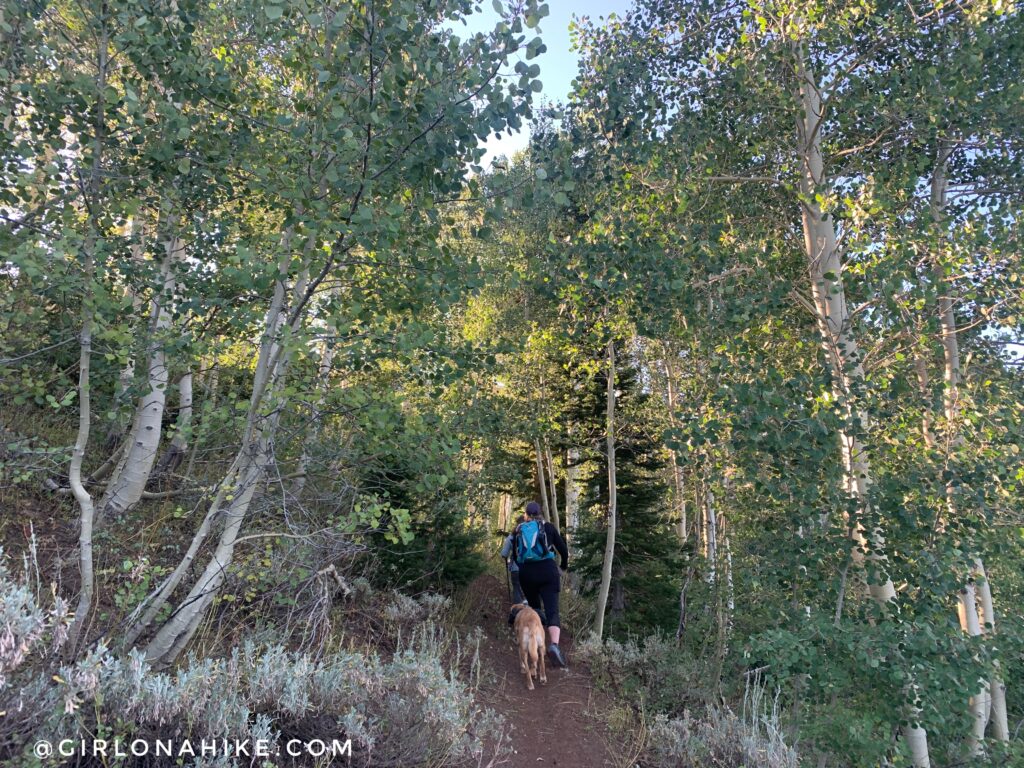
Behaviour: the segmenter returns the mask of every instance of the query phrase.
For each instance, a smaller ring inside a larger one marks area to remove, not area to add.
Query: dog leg
[[[547,681],[546,672],[546,663],[545,659],[546,653],[545,644],[542,636],[538,644],[539,652],[540,676],[540,682],[545,685]]]
[[[527,684],[528,690],[533,690],[534,686],[530,668],[530,661],[528,658],[529,649],[525,641],[527,638],[520,638],[519,646],[521,667],[527,678]]]
[[[529,690],[534,690],[533,678],[537,673],[537,661],[535,645],[531,642],[529,645],[529,657],[527,677]]]

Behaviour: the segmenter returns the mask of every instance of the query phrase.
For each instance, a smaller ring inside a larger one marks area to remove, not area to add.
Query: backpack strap
[[[514,556],[517,564],[522,564],[523,560],[523,555],[525,554],[521,548],[521,533],[522,523],[518,523],[513,531],[514,551]]]

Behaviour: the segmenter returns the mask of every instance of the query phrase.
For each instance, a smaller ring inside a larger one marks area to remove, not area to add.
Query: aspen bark
[[[193,410],[193,374],[189,372],[182,376],[178,383],[178,395],[179,405],[174,435],[156,467],[153,475],[162,476],[174,472],[180,465],[188,448],[189,436],[191,431]]]
[[[152,339],[150,345],[147,375],[149,391],[140,398],[127,447],[119,465],[109,483],[99,508],[100,518],[110,514],[123,514],[140,501],[156,460],[160,442],[168,379],[165,348],[165,337],[171,321],[170,307],[175,290],[174,264],[181,259],[184,249],[184,243],[173,230],[176,225],[171,225],[172,232],[165,245],[165,254],[161,263],[162,291],[155,296],[152,303],[154,318]]]
[[[607,383],[606,432],[607,474],[609,496],[607,522],[606,540],[600,587],[597,601],[594,631],[599,640],[603,638],[604,618],[607,606],[612,577],[612,571],[616,537],[617,493],[615,453],[616,449],[615,436],[615,413],[616,401],[615,386],[616,370],[614,342],[610,339],[607,350],[607,362],[608,368]]]
[[[213,554],[199,578],[171,616],[158,630],[146,648],[146,657],[151,663],[165,665],[171,663],[190,640],[220,589],[232,560],[236,541],[260,481],[273,457],[273,444],[284,405],[281,394],[290,361],[290,349],[279,339],[270,341],[269,353],[254,372],[254,386],[245,438],[235,460],[238,466],[230,500],[224,512],[225,525]],[[290,327],[284,323],[286,313],[283,309],[270,327],[294,332],[301,322],[301,315],[296,311]],[[292,306],[297,306],[304,292],[308,276],[304,274],[294,285]],[[264,393],[268,393],[273,406],[268,414],[261,415]]]
[[[239,474],[240,482],[233,487],[234,495],[224,514],[226,525],[214,553],[200,577],[168,621],[161,627],[146,648],[147,661],[160,664],[172,662],[194,633],[221,586],[232,561],[235,544],[243,522],[262,475],[272,456],[270,449],[274,420],[272,425],[262,431],[255,444],[245,449],[243,465]]]
[[[172,572],[138,609],[141,615],[127,630],[124,641],[125,647],[132,647],[164,607],[191,567],[202,545],[210,533],[214,521],[218,518],[245,459],[245,448],[255,437],[259,406],[262,402],[268,378],[266,374],[277,347],[275,340],[280,331],[284,316],[285,284],[279,279],[275,284],[270,306],[266,315],[265,328],[255,370],[250,405],[242,440],[243,449],[239,451],[222,479],[202,521],[182,558]],[[284,242],[286,251],[291,241],[291,231],[285,233]],[[285,270],[287,262],[282,260],[280,268],[281,274]]]
[[[70,654],[74,654],[92,606],[95,579],[93,563],[92,537],[94,517],[94,503],[82,481],[82,467],[90,431],[90,376],[92,329],[92,310],[87,293],[83,303],[80,346],[78,397],[79,401],[79,424],[69,469],[69,483],[80,510],[79,552],[80,590],[78,603],[69,633],[68,646]],[[91,256],[87,256],[86,278],[91,280],[92,272]]]
[[[1009,741],[1009,731],[1006,704],[1006,686],[999,672],[999,666],[997,661],[989,686],[991,705],[990,715],[995,738],[1000,741],[1005,742]],[[981,600],[983,623],[982,631],[994,634],[996,630],[996,618],[990,585],[988,581],[987,574],[982,562],[979,558],[975,563],[976,574],[980,577],[977,589]]]
[[[969,704],[971,715],[972,731],[968,739],[968,749],[971,755],[977,756],[982,754],[987,717],[990,702],[988,681],[982,681],[983,685],[982,690],[969,698]],[[958,609],[961,626],[970,637],[979,637],[982,633],[977,608],[977,597],[974,583],[969,583],[961,589],[959,596]]]
[[[318,436],[322,428],[323,406],[326,400],[327,392],[335,351],[335,347],[331,340],[324,340],[322,347],[316,387],[318,392],[312,415],[312,433],[314,437]],[[299,466],[299,473],[293,482],[289,494],[296,499],[300,498],[305,486],[311,460],[309,449],[310,440],[305,440],[303,446]]]
[[[133,349],[120,371],[115,393],[115,408],[114,419],[108,430],[106,439],[107,447],[113,451],[123,439],[128,425],[131,421],[128,401],[135,377],[135,357]],[[145,248],[144,243],[145,232],[140,217],[137,215],[132,217],[130,229],[132,241],[131,250],[133,262],[141,265]],[[138,291],[132,285],[128,290],[132,298],[133,316],[137,317],[141,312],[142,304]]]
[[[542,506],[542,510],[545,521],[551,521],[550,509],[546,484],[547,484],[543,462],[543,454],[539,438],[534,440],[536,460],[536,473],[537,485],[541,498]]]
[[[544,447],[545,459],[547,464],[549,479],[550,502],[552,515],[551,520],[556,530],[561,532],[561,527],[557,496],[556,481],[552,451],[545,440]]]
[[[219,379],[219,370],[214,362],[214,366],[207,381],[206,394],[199,416],[198,430],[190,441],[189,458],[183,474],[184,478],[191,478],[193,468],[197,455],[199,446],[204,442],[212,416],[217,404]]]
[[[805,250],[821,339],[832,372],[837,394],[850,422],[864,429],[868,419],[852,402],[853,388],[863,383],[865,376],[859,347],[853,334],[843,285],[841,260],[833,220],[822,209],[816,198],[819,188],[825,181],[820,124],[823,118],[822,99],[816,83],[804,65],[802,51],[798,51],[798,73],[803,114],[798,124],[798,133],[801,168],[800,184]],[[859,546],[872,552],[872,559],[878,567],[884,564],[884,536],[877,523],[869,533],[864,530],[864,521],[870,519],[868,492],[871,479],[871,468],[866,448],[856,433],[856,426],[853,432],[841,431],[839,435],[848,490],[857,501],[859,518],[854,527]],[[870,584],[870,592],[877,602],[886,603],[895,597],[895,589],[887,575],[884,582]]]
[[[843,284],[841,260],[833,218],[822,210],[818,195],[826,180],[822,147],[823,103],[817,81],[806,65],[802,45],[798,43],[793,46],[801,114],[797,122],[798,155],[800,166],[801,211],[809,275],[820,337],[832,374],[837,396],[853,429],[840,431],[839,436],[848,490],[857,503],[857,517],[852,527],[857,540],[854,558],[864,561],[861,549],[870,552],[870,562],[881,572],[868,580],[871,598],[883,607],[895,598],[895,587],[885,571],[885,540],[880,524],[872,520],[869,495],[871,468],[867,449],[857,434],[867,426],[867,417],[853,402],[855,391],[865,380],[862,358],[853,332]],[[903,727],[903,736],[909,748],[915,768],[930,768],[926,730],[915,724],[919,714],[913,682],[908,685],[909,723]]]
[[[694,497],[694,513],[693,528],[695,539],[695,552],[700,552],[704,551],[704,528],[703,515],[704,505],[703,492],[704,488],[702,480],[695,473],[692,478],[692,482]]]
[[[681,469],[676,451],[671,450],[673,482],[678,518],[678,535],[681,541],[685,543],[688,537],[687,502]],[[664,361],[667,396],[670,423],[673,428],[677,427],[676,410],[676,395],[674,381],[674,368],[670,360],[670,352],[666,346]]]
[[[941,262],[937,257],[932,264],[936,288],[943,354],[944,387],[943,392],[945,444],[948,450],[962,446],[963,438],[959,428],[959,411],[962,375],[958,336],[953,300],[948,291],[943,289],[946,278]],[[973,728],[967,744],[970,754],[977,756],[983,754],[985,731],[990,715],[994,720],[995,737],[1001,741],[1008,741],[1009,735],[1005,699],[1005,685],[996,666],[990,679],[982,681],[982,690],[969,699]],[[959,596],[959,614],[962,629],[971,636],[981,636],[994,630],[995,618],[991,592],[982,559],[976,555],[971,577],[980,580],[980,589],[972,581],[963,587]],[[952,148],[947,141],[939,140],[930,190],[930,212],[935,225],[941,225],[945,217],[948,182],[947,167]],[[950,480],[945,486],[947,509],[951,518],[958,514],[955,484]],[[980,590],[982,620],[979,620],[978,606]]]
[[[726,583],[727,591],[726,589],[729,629],[731,630],[735,608],[735,593],[732,564],[732,551],[728,534],[724,533],[725,523],[725,518],[724,513],[721,513],[721,518],[720,525],[723,530],[723,537],[724,563]]]
[[[569,534],[574,534],[578,528],[579,522],[579,469],[578,465],[580,454],[578,449],[570,448],[566,454],[566,524]]]
[[[76,652],[92,607],[95,584],[93,553],[93,528],[95,516],[94,501],[82,482],[82,470],[91,427],[91,388],[90,378],[92,337],[94,316],[93,297],[93,283],[95,268],[95,248],[98,237],[97,223],[91,210],[87,210],[89,229],[83,251],[83,273],[85,281],[81,309],[81,327],[79,339],[79,379],[78,383],[79,423],[69,468],[69,483],[79,508],[79,561],[80,587],[78,603],[68,634],[67,655],[72,657]],[[104,23],[97,40],[97,68],[96,81],[97,99],[88,194],[93,206],[98,205],[105,132],[105,96],[107,79],[109,34]]]
[[[710,585],[716,584],[718,555],[717,516],[714,495],[710,488],[707,488],[704,495],[705,508],[704,515],[706,525],[705,540],[705,556],[708,566],[708,573],[707,580]]]

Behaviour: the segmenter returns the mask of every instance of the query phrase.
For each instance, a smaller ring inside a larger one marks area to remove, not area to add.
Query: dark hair
[[[526,515],[533,517],[541,516],[541,508],[539,504],[535,501],[530,501],[526,506]]]

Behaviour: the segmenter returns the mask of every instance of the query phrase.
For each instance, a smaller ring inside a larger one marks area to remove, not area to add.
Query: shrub
[[[641,639],[597,641],[593,636],[576,647],[577,657],[588,661],[599,683],[612,690],[618,700],[632,702],[638,722],[646,719],[646,713],[655,713],[643,739],[643,748],[639,750],[639,764],[651,768],[798,768],[797,752],[785,743],[781,729],[777,701],[768,707],[764,699],[764,686],[756,679],[747,686],[743,702],[743,717],[738,717],[731,709],[713,704],[711,692],[700,690],[700,681],[709,679],[708,671],[685,650],[663,635],[654,635]],[[635,730],[637,724],[629,723],[623,730]]]
[[[669,718],[663,715],[657,716],[649,730],[647,747],[642,764],[651,768],[705,768],[710,765],[725,768],[798,768],[798,758],[795,750],[785,744],[775,719],[754,717],[746,722],[735,715],[731,710],[711,707],[701,719],[695,719],[687,712],[680,718]]]
[[[39,606],[35,592],[27,584],[27,578],[19,581],[12,580],[3,551],[0,547],[0,693],[8,686],[8,676],[14,673],[48,638],[51,652],[56,651],[66,640],[69,616],[67,607],[63,600],[55,598],[52,609],[45,609]]]
[[[39,765],[31,750],[37,740],[120,739],[123,745],[140,738],[151,744],[164,739],[178,745],[187,740],[268,740],[271,754],[290,739],[352,742],[352,766],[487,764],[484,735],[490,737],[505,728],[498,717],[474,704],[473,689],[459,678],[459,664],[463,657],[460,641],[430,622],[414,627],[408,641],[388,660],[375,653],[336,649],[316,657],[274,644],[246,642],[219,659],[191,656],[174,672],[156,672],[136,650],[120,658],[100,644],[73,663],[54,669],[37,651],[60,637],[64,625],[59,613],[42,610],[29,589],[11,580],[6,568],[0,568],[0,662],[8,683],[0,688],[0,749],[6,766]],[[150,755],[143,761],[78,758],[76,765],[176,766],[178,758]],[[198,766],[250,765],[250,758],[219,755],[183,763]],[[425,619],[444,607],[445,600],[426,596],[415,602],[417,614]],[[263,766],[291,764],[283,756]]]
[[[577,647],[576,655],[589,661],[597,681],[622,699],[640,702],[647,711],[673,716],[680,713],[688,706],[703,704],[713,698],[712,692],[705,689],[708,680],[712,679],[704,663],[694,657],[684,648],[679,648],[672,639],[659,634],[641,638],[631,638],[621,642],[613,639],[598,644],[592,637]]]

